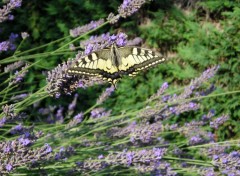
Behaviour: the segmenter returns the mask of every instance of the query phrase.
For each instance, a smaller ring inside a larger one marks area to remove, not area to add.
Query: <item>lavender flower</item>
[[[220,170],[222,174],[235,175],[240,175],[240,152],[238,151],[234,151],[228,154],[226,153],[223,153],[219,155],[214,155],[212,160],[212,164]]]
[[[10,47],[10,42],[8,41],[4,41],[0,43],[0,52],[5,51],[7,51]]]
[[[202,167],[198,169],[198,174],[200,174],[202,176],[214,176],[218,175],[214,170],[214,168],[213,167],[209,167],[205,168],[206,167]]]
[[[143,41],[140,37],[137,37],[131,40],[128,40],[126,45],[129,46],[134,46],[141,45]]]
[[[108,20],[110,24],[114,24],[117,23],[120,17],[120,15],[115,15],[112,13],[111,12],[107,18],[107,22]]]
[[[84,162],[76,162],[76,166],[75,170],[77,171],[81,171],[79,172],[83,173],[87,171],[96,171],[106,168],[108,166],[106,162],[102,161],[92,161],[91,157],[89,160],[85,160]]]
[[[39,162],[47,160],[51,157],[51,153],[52,151],[51,147],[47,144],[46,144],[40,148],[35,149],[31,149],[28,147],[30,143],[34,142],[28,139],[20,138],[12,141],[0,142],[0,163],[1,161],[0,172],[2,174],[6,174],[18,167],[23,166],[25,166],[33,162]]]
[[[21,134],[19,135],[27,133],[33,130],[33,127],[29,127],[29,128],[22,126],[22,124],[20,124],[16,125],[14,128],[13,126],[10,132],[12,134],[19,134],[17,135]]]
[[[8,172],[12,170],[13,168],[14,167],[10,164],[7,164],[6,167],[5,167]]]
[[[222,115],[222,116],[218,118],[211,122],[210,123],[210,127],[215,128],[213,129],[218,129],[219,127],[220,126],[226,122],[229,118],[229,116],[225,114]]]
[[[76,170],[81,171],[87,171],[91,170],[93,171],[97,171],[111,165],[122,165],[128,167],[132,166],[137,170],[141,171],[139,167],[139,164],[146,167],[150,165],[154,165],[157,167],[153,167],[147,171],[153,171],[160,165],[156,164],[159,163],[164,155],[166,154],[167,150],[164,148],[154,148],[149,150],[129,151],[125,150],[122,152],[118,152],[107,155],[106,157],[102,156],[98,161],[90,159],[83,162],[77,162],[76,165]]]
[[[130,141],[135,144],[141,143],[145,143],[145,144],[153,142],[156,138],[156,135],[164,130],[163,127],[163,125],[159,122],[151,124],[147,123],[142,123],[138,124],[135,122],[134,122],[130,124],[130,125],[123,128],[117,128],[115,127],[108,131],[108,136],[111,137],[124,137],[128,136],[130,137]],[[162,140],[161,142],[163,142]]]
[[[71,117],[74,112],[77,102],[78,94],[75,94],[74,97],[73,101],[71,101],[73,102],[68,105],[68,109],[66,117],[68,119]]]
[[[4,126],[7,121],[6,117],[4,117],[0,119],[0,128]]]
[[[11,35],[10,35],[8,40],[6,41],[1,42],[0,45],[0,54],[2,51],[15,50],[16,48],[16,47],[14,43],[16,39],[18,36],[18,34],[11,33]]]
[[[29,95],[25,93],[23,94],[21,94],[11,97],[10,100],[14,100],[12,101],[16,102],[25,98]]]
[[[145,173],[147,171],[151,171],[151,175],[158,176],[177,176],[177,173],[173,171],[171,167],[170,168],[170,164],[164,161],[160,161],[162,162],[154,163],[153,165],[147,166],[139,165],[138,167],[140,172]],[[153,169],[154,167],[154,171]]]
[[[2,108],[3,112],[3,116],[0,120],[0,127],[4,126],[6,123],[10,123],[18,121],[23,119],[26,118],[26,114],[24,113],[20,113],[18,114],[14,112],[15,107],[14,106],[13,104],[9,105],[3,105]]]
[[[58,109],[55,117],[56,117],[56,122],[60,124],[62,124],[64,120],[63,112],[64,108],[63,107],[59,107]]]
[[[192,110],[194,111],[199,109],[200,108],[200,104],[195,103],[191,102],[190,103],[182,104],[174,107],[173,105],[173,107],[169,107],[169,109],[163,112],[165,113],[162,113],[162,116],[170,116],[172,114],[178,115],[184,112],[192,111]]]
[[[71,67],[73,63],[73,61],[69,61],[69,62],[59,65],[54,69],[53,70],[48,72],[48,76],[47,78],[48,84],[46,89],[48,93],[52,96],[54,96],[57,98],[59,98],[62,93],[66,94],[70,94],[75,90],[80,87],[83,88],[91,86],[95,84],[101,84],[105,82],[101,79],[96,77],[94,77],[90,79],[88,77],[82,76],[75,76],[73,75],[71,76],[67,74],[67,69]],[[76,62],[79,56],[80,55],[76,55],[75,62]]]
[[[116,35],[111,35],[108,33],[104,34],[100,35],[102,36],[91,36],[89,40],[83,41],[80,44],[80,46],[85,48],[85,54],[87,55],[95,51],[97,51],[106,48],[110,46],[114,43],[116,43],[117,46],[125,46],[127,42],[127,35],[124,33],[120,33]]]
[[[29,37],[29,34],[26,32],[22,32],[21,35],[22,39],[24,40]]]
[[[105,111],[105,109],[103,108],[96,108],[91,111],[91,116],[89,117],[93,118],[97,118],[106,117],[110,116],[111,111]]]
[[[88,24],[80,27],[75,28],[70,30],[70,34],[72,37],[76,37],[82,35],[82,34],[87,32],[98,27],[99,26],[105,22],[103,21],[105,20],[101,19],[97,21],[92,21]]]
[[[127,136],[131,133],[132,129],[136,128],[137,127],[137,123],[135,121],[131,123],[127,126],[123,128],[115,127],[111,128],[113,129],[108,130],[108,136],[111,137],[123,137]]]
[[[13,64],[10,64],[5,67],[4,66],[4,71],[5,73],[10,72],[18,68],[23,66],[25,63],[24,61],[16,61],[18,62],[14,62]]]
[[[75,116],[74,116],[72,120],[70,121],[69,122],[66,126],[67,129],[72,127],[76,126],[83,121],[84,115],[83,113],[79,113]]]
[[[165,91],[168,87],[168,83],[166,82],[164,82],[159,89],[156,94],[152,95],[149,99],[148,101],[151,101],[157,97],[161,96]]]
[[[215,114],[215,110],[210,110],[207,115],[203,115],[202,118],[203,121],[207,121],[211,119]]]
[[[14,77],[10,82],[9,84],[12,85],[16,84],[22,81],[26,74],[27,74],[28,70],[26,69],[30,66],[27,64],[23,67],[22,68],[20,72],[18,71],[15,72],[15,76]]]
[[[24,146],[28,146],[33,142],[27,138],[20,138],[18,139],[20,143]]]
[[[156,135],[161,132],[163,131],[163,127],[162,123],[158,122],[159,123],[147,124],[140,124],[134,128],[132,128],[130,135],[130,141],[135,144],[139,143],[137,142],[145,143],[145,144],[153,142],[156,138]]]
[[[140,9],[140,8],[143,4],[147,2],[146,0],[123,0],[123,3],[119,6],[118,11],[119,15],[124,18],[125,18],[131,15]]]
[[[14,113],[14,105],[12,104],[10,105],[6,105],[2,106],[2,109],[5,117],[13,117],[17,114]]]
[[[198,78],[196,78],[190,82],[189,86],[185,87],[184,92],[177,96],[178,97],[173,97],[168,100],[168,102],[176,102],[180,100],[183,100],[189,97],[193,94],[193,91],[201,86],[203,82],[205,82],[214,76],[217,71],[219,67],[220,66],[215,66],[213,67],[208,69],[202,73],[202,75]]]
[[[167,149],[163,148],[152,148],[154,149],[147,150],[131,151],[127,151],[119,152],[115,154],[109,154],[106,158],[107,163],[110,165],[123,165],[128,166],[133,165],[133,166],[138,164],[139,163],[145,164],[147,165],[152,162],[154,163],[160,161],[164,155],[167,151]]]
[[[99,97],[96,103],[98,105],[102,104],[113,92],[115,90],[114,86],[110,86],[112,87],[107,88]]]
[[[69,103],[68,110],[69,111],[74,111],[74,110],[76,106],[78,95],[79,94],[75,94],[74,97],[74,99],[70,105]]]
[[[215,155],[219,155],[226,152],[230,147],[230,145],[226,145],[225,143],[225,145],[221,145],[217,143],[212,143],[212,145],[211,146],[200,149],[200,152],[205,154],[206,156],[211,158]]]
[[[189,140],[189,144],[192,145],[200,144],[204,142],[204,139],[198,135],[194,136],[192,136]]]
[[[0,23],[1,23],[6,20],[8,19],[12,19],[14,17],[11,15],[9,15],[13,9],[17,8],[21,6],[22,0],[10,0],[10,2],[8,4],[4,5],[2,9],[0,9]]]
[[[69,157],[73,155],[74,153],[75,155],[75,149],[72,147],[70,146],[66,148],[65,147],[61,147],[58,153],[56,153],[54,158],[56,159],[54,160],[67,160],[68,158]]]
[[[38,111],[38,113],[42,115],[46,115],[50,113],[50,111],[51,113],[50,108],[40,108]]]
[[[181,94],[177,95],[171,95],[173,96],[167,95],[163,95],[161,100],[157,101],[155,106],[147,108],[140,113],[139,114],[140,117],[150,117],[155,116],[156,120],[161,119],[165,119],[171,116],[172,115],[180,114],[187,111],[196,110],[200,108],[200,105],[196,103],[192,102],[188,103],[182,101],[194,95],[194,90],[200,87],[202,83],[214,76],[219,67],[215,66],[203,72],[201,76],[200,77],[193,80],[191,82],[188,86],[186,86],[184,90]],[[166,104],[163,108],[164,101],[170,104],[174,104],[170,107],[166,106]]]
[[[203,124],[202,122],[193,122],[191,123],[186,124],[182,127],[179,127],[178,132],[184,135],[188,140],[189,145],[195,145],[205,143],[214,142],[214,135],[210,132],[208,132],[200,128]]]

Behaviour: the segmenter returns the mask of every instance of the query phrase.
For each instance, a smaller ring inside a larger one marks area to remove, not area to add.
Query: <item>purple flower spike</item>
[[[232,175],[237,176],[240,174],[239,168],[240,162],[240,155],[239,151],[234,151],[229,154],[227,153],[222,153],[218,155],[214,155],[212,159],[212,161],[213,165],[219,169],[222,174]]]
[[[13,167],[11,164],[7,164],[6,166],[6,170],[9,171],[10,171],[14,168]]]
[[[140,9],[140,8],[143,4],[147,2],[146,0],[124,0],[122,4],[119,6],[118,11],[119,15],[124,18],[125,18],[131,15]]]
[[[27,64],[23,67],[22,67],[20,72],[18,71],[15,72],[15,76],[11,82],[9,83],[13,85],[18,83],[22,81],[25,76],[28,72],[27,67],[30,65]]]
[[[0,23],[1,23],[6,20],[10,19],[10,20],[14,18],[13,15],[10,14],[12,10],[21,6],[22,0],[10,0],[10,2],[8,4],[4,5],[2,9],[0,9]]]
[[[13,6],[16,7],[16,8],[21,6],[22,0],[10,0],[10,4],[11,2]]]
[[[91,113],[91,118],[95,118],[108,117],[110,115],[111,111],[105,111],[105,109],[103,108],[96,108],[92,110]]]
[[[74,111],[75,108],[77,103],[78,94],[75,94],[74,97],[74,99],[70,105],[69,103],[68,110],[70,111]]]
[[[75,115],[71,121],[67,124],[66,128],[70,128],[76,126],[82,122],[84,118],[84,117],[83,113],[78,113],[80,114]]]
[[[12,21],[13,19],[14,21],[14,16],[10,14],[9,16],[8,14],[8,20]]]
[[[48,85],[46,89],[47,91],[50,95],[55,97],[58,98],[64,93],[65,94],[70,94],[78,88],[81,87],[83,88],[94,85],[95,84],[101,84],[105,82],[103,80],[99,78],[85,79],[85,77],[83,76],[76,76],[67,74],[67,70],[82,56],[81,54],[77,54],[75,60],[76,61],[70,61],[61,65],[57,66],[56,68],[51,71],[48,72],[48,78],[47,76]]]
[[[111,97],[111,95],[114,91],[115,90],[114,86],[110,86],[112,87],[107,88],[99,97],[97,101],[98,106],[99,105],[103,103],[110,95]]]
[[[85,48],[85,54],[88,55],[93,52],[96,51],[109,47],[113,44],[115,43],[116,45],[121,47],[126,45],[127,43],[127,35],[124,33],[120,33],[116,35],[111,35],[108,33],[104,34],[100,35],[102,36],[93,36],[89,38],[91,39],[84,41],[83,40],[80,44],[81,47]]]
[[[18,61],[12,64],[10,64],[5,67],[4,66],[4,71],[5,73],[10,72],[18,68],[23,66],[25,63],[24,61]],[[1,45],[1,42],[0,44]],[[1,52],[1,49],[0,50]],[[1,46],[0,47],[1,48]]]
[[[224,114],[225,115],[223,115],[220,117],[211,122],[210,123],[210,127],[215,128],[213,129],[218,129],[219,127],[220,126],[226,122],[229,118],[229,116]]]
[[[189,141],[190,145],[194,145],[199,144],[203,142],[203,139],[197,135],[198,136],[195,136],[191,137]]]
[[[44,146],[44,151],[47,153],[51,153],[52,151],[52,149],[50,145],[46,143]]]
[[[98,159],[103,159],[104,157],[102,154],[98,156]]]
[[[91,21],[90,23],[80,27],[75,28],[70,30],[70,35],[73,37],[77,37],[83,34],[84,33],[85,33],[91,30],[96,28],[105,22],[103,21],[105,20],[101,19],[97,21]]]
[[[93,49],[93,44],[88,44],[85,49],[85,52],[83,52],[87,55],[90,55],[88,54],[92,53]]]
[[[20,138],[19,141],[22,145],[26,146],[30,144],[32,142],[28,139]]]
[[[4,41],[0,43],[0,52],[5,51],[7,51],[10,47],[10,42],[8,41]]]

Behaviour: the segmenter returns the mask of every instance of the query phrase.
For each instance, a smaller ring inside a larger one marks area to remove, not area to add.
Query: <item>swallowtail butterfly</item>
[[[118,48],[114,43],[110,48],[99,50],[101,51],[94,52],[76,62],[74,66],[67,70],[68,74],[73,75],[85,75],[91,77],[102,77],[102,79],[106,80],[115,86],[117,81],[125,75],[134,76],[139,72],[147,69],[165,61],[166,60],[161,54],[151,51],[151,50],[138,47],[131,46],[127,46]]]

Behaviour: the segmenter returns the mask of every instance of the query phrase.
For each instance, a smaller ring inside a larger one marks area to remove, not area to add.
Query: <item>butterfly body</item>
[[[164,62],[165,58],[160,54],[154,52],[148,49],[141,48],[139,47],[129,46],[117,48],[114,43],[110,48],[101,50],[93,53],[77,61],[75,65],[68,70],[68,74],[81,75],[101,77],[106,80],[115,85],[117,81],[125,75],[134,76],[140,71],[145,70],[157,64]]]

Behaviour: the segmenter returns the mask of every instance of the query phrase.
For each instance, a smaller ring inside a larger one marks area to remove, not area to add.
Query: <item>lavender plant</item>
[[[214,86],[208,84],[217,73],[219,66],[211,66],[198,77],[192,80],[190,84],[178,89],[171,83],[163,82],[159,89],[150,97],[141,103],[141,107],[133,107],[116,113],[104,104],[116,91],[113,86],[107,88],[95,99],[95,104],[85,111],[80,108],[85,101],[81,94],[75,92],[80,89],[84,91],[94,85],[100,85],[107,83],[98,78],[91,78],[84,76],[79,77],[68,75],[66,71],[76,62],[83,57],[93,52],[108,47],[114,43],[118,46],[138,45],[144,42],[138,37],[129,40],[124,32],[115,34],[105,33],[98,35],[91,35],[89,39],[81,40],[107,24],[116,24],[120,18],[125,18],[135,13],[146,3],[151,2],[146,0],[124,0],[117,10],[117,15],[110,13],[106,19],[101,19],[70,30],[70,36],[52,42],[46,45],[50,45],[60,42],[66,42],[54,51],[34,54],[29,53],[45,47],[45,45],[39,47],[21,51],[21,43],[16,49],[15,44],[16,34],[11,34],[9,39],[0,43],[0,53],[15,50],[12,56],[0,60],[4,67],[4,72],[1,72],[0,94],[2,111],[0,115],[0,175],[11,173],[15,174],[76,175],[110,175],[165,175],[169,176],[182,175],[240,175],[240,164],[239,139],[233,139],[222,141],[217,137],[217,131],[222,130],[231,117],[226,113],[216,112],[208,107],[203,107],[202,99],[222,95],[214,93]],[[58,55],[65,55],[74,48],[75,55],[46,73],[46,85],[33,92],[28,92],[25,77],[34,72],[33,66],[38,66],[40,61],[34,61],[35,57],[46,58]],[[21,6],[21,0],[10,0],[0,11],[0,23],[14,18],[9,15],[12,10]],[[22,43],[30,37],[27,33],[22,32]],[[54,99],[54,104],[45,103],[46,99]],[[70,102],[59,101],[61,98],[65,100],[70,97]],[[80,41],[80,46],[73,45],[75,41]],[[74,38],[70,41],[64,39]]]

